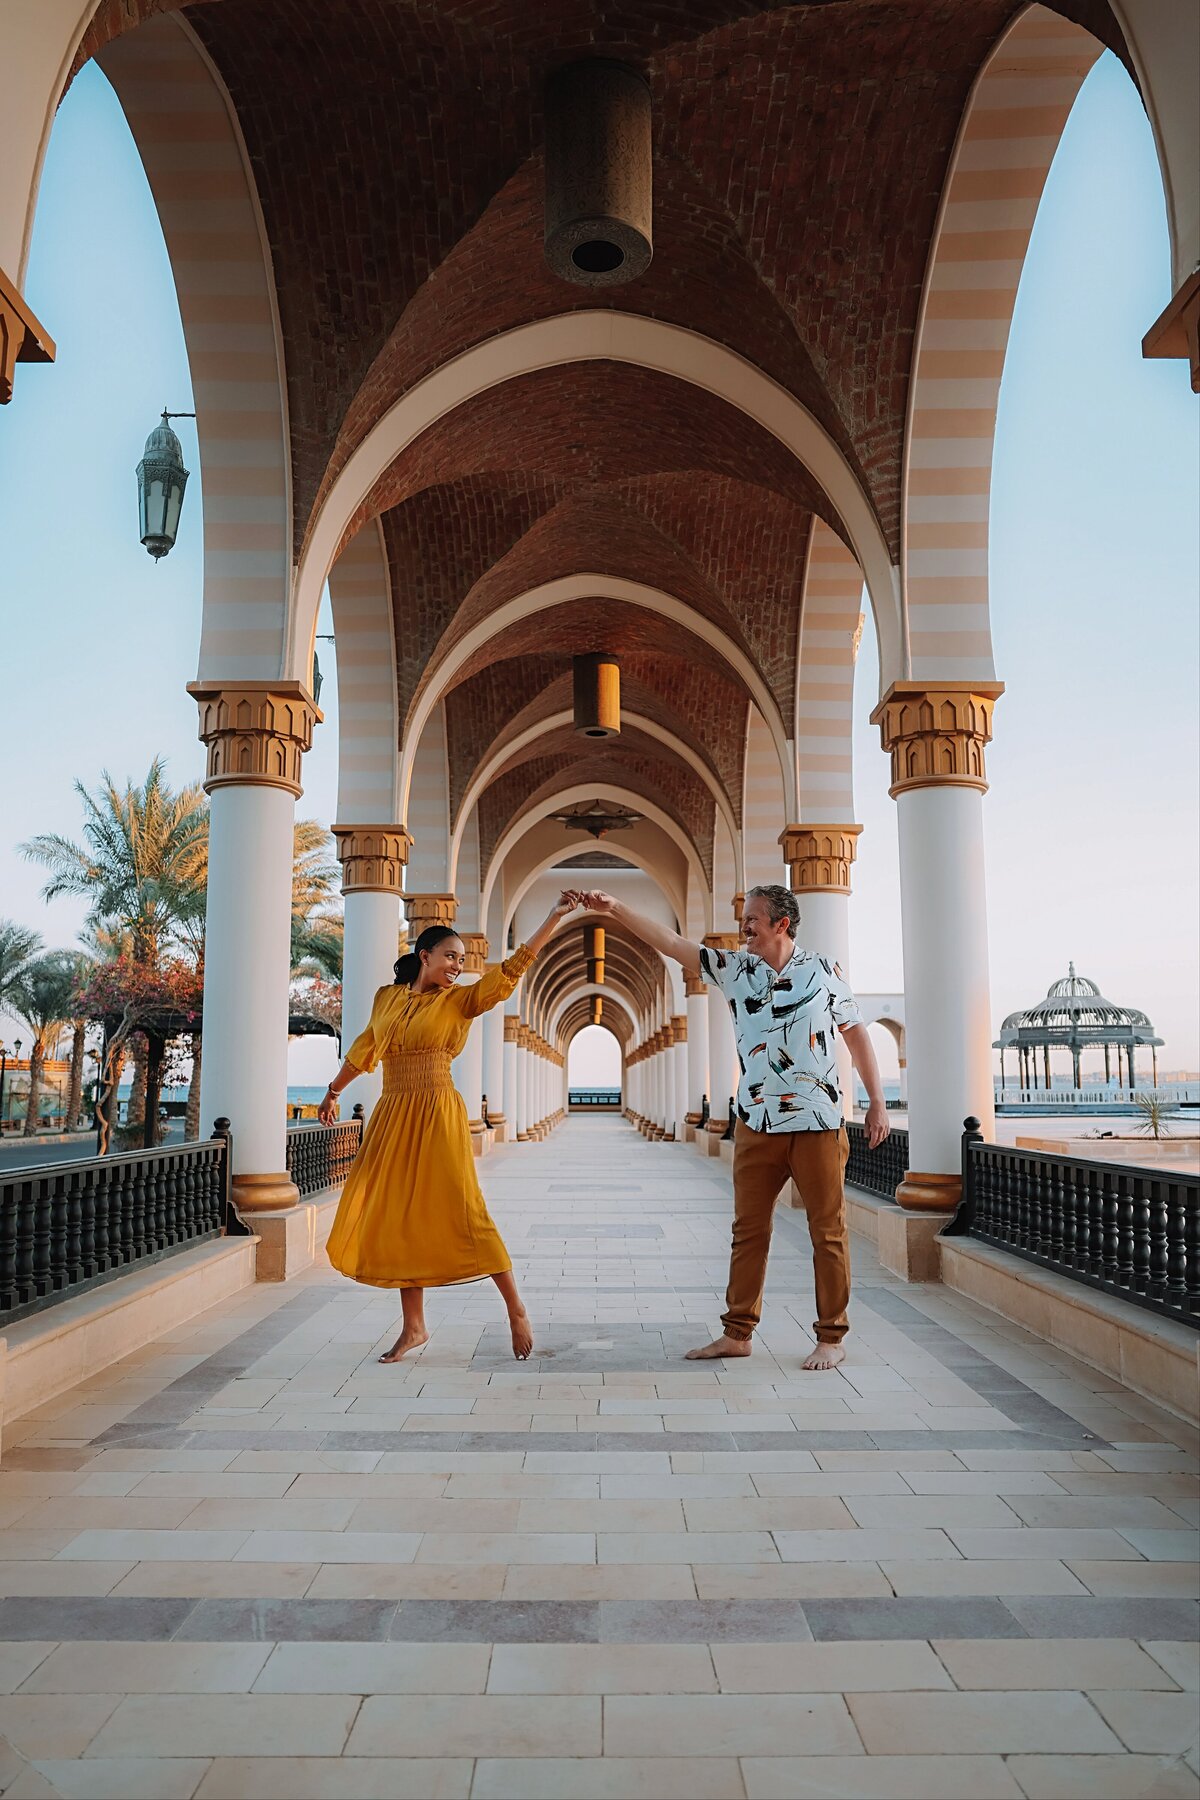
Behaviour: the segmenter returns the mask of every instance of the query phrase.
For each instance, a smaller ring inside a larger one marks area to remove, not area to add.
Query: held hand
[[[338,1098],[327,1091],[318,1108],[318,1119],[321,1124],[326,1126],[336,1122],[338,1115]]]
[[[554,914],[560,917],[568,915],[578,908],[581,897],[576,891],[564,891],[560,896],[559,900],[553,910]]]
[[[581,896],[584,906],[589,910],[602,913],[610,913],[614,911],[617,903],[614,896],[602,891],[594,891],[585,893]]]
[[[865,1118],[865,1125],[868,1147],[874,1151],[890,1135],[891,1129],[890,1120],[884,1103],[881,1099],[869,1103]]]

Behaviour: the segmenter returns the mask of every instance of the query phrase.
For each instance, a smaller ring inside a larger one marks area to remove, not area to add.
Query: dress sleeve
[[[455,996],[465,1017],[474,1019],[510,997],[521,977],[535,960],[535,953],[521,944],[502,964],[489,966],[476,984],[454,988]]]
[[[382,1034],[379,1030],[382,998],[392,991],[388,986],[378,990],[373,1003],[370,1021],[344,1054],[344,1060],[363,1073],[369,1073],[376,1067],[382,1052]]]
[[[830,1007],[832,1020],[835,1026],[842,1029],[863,1023],[862,1015],[855,997],[843,975],[839,963],[822,960],[826,970],[830,997]]]

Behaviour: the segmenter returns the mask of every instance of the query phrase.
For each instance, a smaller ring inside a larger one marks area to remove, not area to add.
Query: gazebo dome
[[[1115,1004],[1104,997],[1095,982],[1076,973],[1075,964],[1070,962],[1068,975],[1052,983],[1044,999],[1006,1017],[1001,1028],[1002,1033],[1089,1028],[1089,1035],[1102,1034],[1105,1028],[1116,1028],[1122,1037],[1133,1035],[1135,1042],[1154,1042],[1152,1023],[1145,1012]]]

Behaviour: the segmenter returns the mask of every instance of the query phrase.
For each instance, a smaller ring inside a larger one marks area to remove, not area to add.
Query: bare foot
[[[514,1357],[519,1360],[527,1360],[533,1351],[534,1339],[530,1322],[527,1313],[523,1310],[509,1314]]]
[[[801,1365],[802,1369],[808,1371],[833,1369],[845,1360],[845,1352],[840,1344],[818,1342],[814,1349]]]
[[[377,1359],[380,1364],[390,1364],[399,1362],[408,1351],[419,1348],[428,1342],[429,1335],[427,1330],[405,1330],[393,1346],[391,1350]]]
[[[705,1360],[729,1357],[750,1356],[752,1348],[751,1340],[735,1340],[724,1334],[707,1345],[686,1352],[686,1360]]]

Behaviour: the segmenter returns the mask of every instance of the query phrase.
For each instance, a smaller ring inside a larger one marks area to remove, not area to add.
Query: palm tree
[[[6,1003],[33,1033],[30,1054],[30,1080],[23,1136],[30,1137],[35,1132],[44,1065],[48,1051],[73,1013],[79,973],[77,956],[69,951],[47,952],[28,964]]]
[[[94,797],[79,780],[74,785],[85,809],[82,845],[56,834],[41,835],[21,846],[23,854],[51,871],[42,895],[47,901],[64,894],[88,899],[90,926],[128,931],[135,961],[155,966],[172,934],[202,916],[207,859],[207,802],[199,783],[174,793],[164,779],[164,760],[156,757],[141,788],[128,781],[122,793],[106,771]]]
[[[4,1008],[11,992],[18,984],[24,972],[42,949],[42,940],[39,933],[9,920],[0,920],[0,1009]]]

